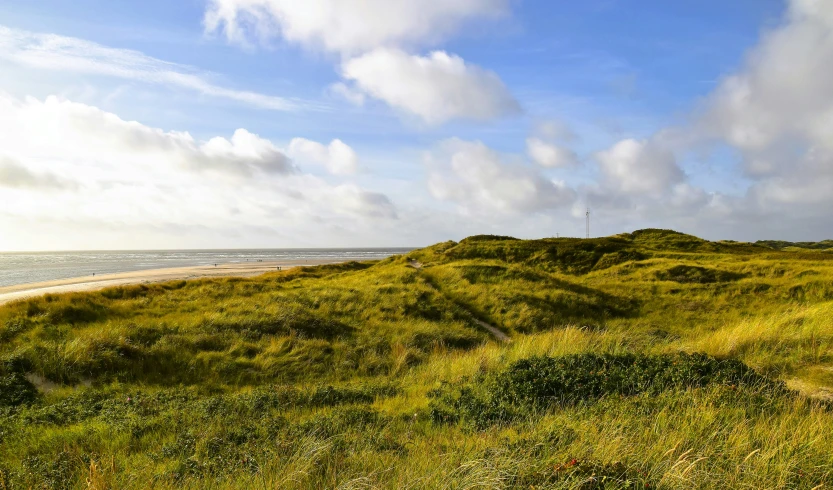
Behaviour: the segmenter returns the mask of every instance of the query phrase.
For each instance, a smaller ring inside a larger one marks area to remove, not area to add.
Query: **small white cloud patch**
[[[578,157],[574,151],[560,145],[548,142],[538,138],[533,137],[526,140],[527,152],[530,158],[537,164],[544,167],[553,168],[560,168],[572,166],[578,163]]]
[[[330,173],[337,175],[354,174],[358,169],[358,156],[352,148],[339,139],[334,139],[326,146],[321,143],[303,138],[295,138],[291,140],[287,151],[291,157],[301,162],[310,162],[316,164],[324,165]]]
[[[383,101],[392,107],[419,117],[428,124],[440,124],[453,119],[467,119],[483,121],[520,113],[520,106],[496,74],[467,63],[460,57],[441,51],[435,51],[426,56],[411,55],[396,49],[379,48],[366,54],[346,61],[342,66],[342,75],[355,83],[357,89],[370,96]]]

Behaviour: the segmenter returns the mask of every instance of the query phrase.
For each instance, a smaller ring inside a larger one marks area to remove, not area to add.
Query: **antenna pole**
[[[586,238],[589,239],[590,237],[590,213],[589,208],[587,208],[586,215]]]

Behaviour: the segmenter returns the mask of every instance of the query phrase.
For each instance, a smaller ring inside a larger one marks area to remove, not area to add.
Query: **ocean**
[[[65,252],[22,252],[0,253],[0,287],[92,275],[164,268],[209,265],[217,263],[237,263],[250,261],[315,260],[369,260],[378,259],[409,252],[412,248],[354,248],[350,249],[274,249],[252,250],[176,250],[144,251],[87,251]]]

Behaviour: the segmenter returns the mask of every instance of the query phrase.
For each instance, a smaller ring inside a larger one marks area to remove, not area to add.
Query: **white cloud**
[[[480,17],[495,18],[507,13],[509,0],[365,0],[359,1],[323,0],[211,0],[204,21],[207,33],[222,32],[229,41],[249,45],[253,42],[266,43],[272,38],[281,38],[289,42],[342,55],[341,73],[344,79],[352,83],[337,82],[328,87],[328,92],[355,105],[363,105],[367,96],[381,100],[396,109],[419,117],[429,124],[438,124],[457,118],[484,121],[520,112],[520,106],[496,74],[465,62],[462,58],[437,50],[425,56],[411,55],[404,48],[435,44],[457,31],[466,20]]]
[[[54,236],[54,230],[76,234],[72,242],[88,248],[102,247],[78,234],[121,236],[128,230],[154,230],[154,237],[173,246],[179,242],[175,229],[192,236],[189,246],[200,245],[199,237],[224,236],[254,229],[260,238],[271,234],[288,235],[293,245],[304,244],[303,238],[315,223],[323,229],[337,224],[363,231],[376,221],[397,219],[395,206],[385,195],[350,184],[334,185],[293,167],[288,157],[270,141],[241,128],[229,138],[215,137],[201,143],[185,132],[166,131],[119,118],[98,108],[53,97],[41,101],[33,98],[22,100],[0,95],[0,146],[5,154],[0,161],[0,202],[6,203],[0,215],[0,223],[26,223],[27,236]],[[0,241],[9,247],[28,248],[8,238]],[[60,246],[41,242],[36,248]],[[344,149],[335,144],[335,158]],[[141,245],[123,241],[121,247]]]
[[[125,121],[117,116],[94,107],[51,96],[42,101],[32,98],[22,101],[6,96],[0,96],[0,141],[6,151],[19,150],[29,157],[44,159],[64,159],[66,154],[92,161],[123,160],[136,157],[148,162],[157,157],[184,170],[210,171],[247,176],[257,172],[269,174],[287,174],[294,171],[289,159],[270,142],[242,129],[238,129],[230,139],[215,137],[204,143],[199,143],[187,132],[168,132],[145,126],[137,122]]]
[[[246,168],[269,174],[286,174],[294,171],[289,159],[276,147],[269,141],[242,128],[235,131],[230,140],[223,137],[215,137],[199,147],[198,152],[191,162],[191,166],[198,170],[204,168],[223,170],[239,171]],[[245,169],[241,171],[248,173]]]
[[[438,199],[456,202],[469,214],[480,214],[498,211],[502,213],[533,213],[568,206],[575,198],[575,192],[562,183],[548,179],[526,166],[510,163],[500,154],[482,143],[452,139],[445,141],[436,151],[426,155],[426,164],[429,173],[428,184],[432,195]]]
[[[341,174],[351,174],[356,172],[358,168],[358,157],[355,151],[349,146],[340,140],[335,139],[326,146],[318,142],[302,138],[293,138],[290,143],[287,151],[291,157],[302,162],[307,161],[317,164],[324,165],[330,173],[338,175]]]
[[[222,32],[229,41],[246,45],[256,42],[264,43],[275,37],[307,47],[345,54],[353,54],[384,46],[419,46],[439,42],[455,32],[465,20],[480,17],[493,18],[505,14],[509,0],[364,0],[358,1],[338,0],[210,0],[204,19],[206,32]]]
[[[133,50],[112,48],[81,39],[50,34],[37,33],[0,26],[0,58],[28,67],[63,72],[71,72],[112,77],[190,90],[204,95],[227,99],[264,109],[286,111],[307,107],[320,107],[307,102],[248,91],[231,89],[217,85],[209,81],[210,75],[198,71],[190,67],[163,61]]]
[[[710,237],[752,239],[780,236],[791,240],[824,238],[833,224],[833,114],[833,3],[824,0],[789,0],[786,16],[782,24],[764,33],[756,46],[748,54],[743,66],[723,80],[715,91],[706,98],[692,125],[664,130],[645,141],[625,140],[596,155],[601,171],[602,181],[582,189],[597,217],[624,228],[647,225],[680,228]],[[716,192],[690,184],[677,163],[672,148],[681,155],[693,150],[698,160],[704,143],[720,143],[720,153],[725,154],[723,143],[740,155],[739,174],[721,162],[711,162],[715,169],[746,186],[741,190]]]
[[[530,158],[537,164],[544,167],[554,168],[571,166],[578,163],[578,157],[575,152],[565,147],[556,144],[550,143],[538,138],[533,137],[526,139],[527,152]]]
[[[833,223],[833,112],[833,3],[823,0],[790,0],[784,23],[763,34],[760,41],[749,53],[743,66],[723,80],[715,91],[706,98],[692,125],[661,131],[647,141],[624,140],[596,155],[601,171],[602,181],[582,189],[598,223],[625,231],[630,228],[648,226],[672,227],[714,238],[754,239],[780,237],[792,240],[825,238]],[[714,191],[691,184],[677,163],[673,149],[680,154],[701,159],[703,143],[719,143],[720,153],[725,155],[724,143],[740,157],[739,173],[721,161],[710,162],[716,170],[746,187],[738,191]]]
[[[420,117],[429,124],[439,124],[455,118],[471,119],[483,121],[513,114],[520,112],[520,106],[496,74],[466,63],[460,57],[437,50],[424,57],[408,54],[400,50],[380,48],[361,56],[345,61],[342,66],[342,76],[354,82],[357,88],[368,95],[383,101],[395,108]]]
[[[668,190],[674,185],[685,181],[685,175],[676,162],[675,154],[654,141],[650,140],[639,141],[632,139],[626,139],[617,143],[607,150],[597,153],[596,158],[599,163],[604,180],[603,185],[609,189],[629,195],[645,195],[658,196]]]
[[[724,141],[739,150],[743,157],[743,169],[748,177],[756,181],[754,191],[757,198],[785,203],[813,200],[833,202],[833,193],[828,191],[833,181],[833,68],[833,3],[822,0],[791,0],[784,24],[766,34],[749,55],[743,69],[724,80],[718,89],[709,97],[706,111],[701,120],[701,133]],[[827,193],[819,189],[820,185],[828,187]]]

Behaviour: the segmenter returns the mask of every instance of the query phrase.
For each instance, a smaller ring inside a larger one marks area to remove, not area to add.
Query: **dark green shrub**
[[[693,283],[708,284],[712,283],[736,281],[747,276],[743,274],[696,266],[679,265],[663,271],[659,271],[656,275],[657,279],[665,281],[674,281],[680,283]]]
[[[511,405],[542,408],[553,405],[573,404],[612,395],[627,396],[645,392],[656,393],[668,390],[701,387],[713,384],[745,386],[765,386],[784,390],[782,383],[773,381],[760,375],[740,361],[733,359],[720,360],[703,354],[689,354],[681,353],[676,355],[640,355],[584,354],[559,357],[534,357],[516,362],[496,377],[491,395],[499,402]]]
[[[12,374],[0,377],[0,407],[13,407],[31,404],[38,400],[39,394],[37,388],[20,373],[12,373]]]
[[[7,320],[2,328],[0,328],[0,343],[14,339],[16,336],[26,332],[36,325],[35,320],[23,315],[17,315]]]
[[[15,373],[24,374],[33,370],[34,365],[30,359],[21,353],[13,353],[0,360],[0,374],[5,373]]]
[[[108,311],[105,306],[86,300],[78,303],[63,304],[52,308],[47,315],[49,322],[54,325],[65,323],[72,324],[81,324],[95,321],[104,318]]]
[[[433,420],[442,423],[452,423],[463,420],[482,428],[492,423],[512,420],[517,417],[556,407],[592,402],[606,396],[630,396],[642,393],[657,394],[666,391],[702,387],[715,384],[766,390],[772,394],[789,394],[783,382],[771,380],[757,373],[740,361],[732,359],[721,360],[702,354],[680,354],[673,355],[600,354],[582,354],[559,357],[533,357],[515,362],[506,369],[487,380],[477,380],[457,386],[447,385],[428,394],[432,399],[430,409]]]

